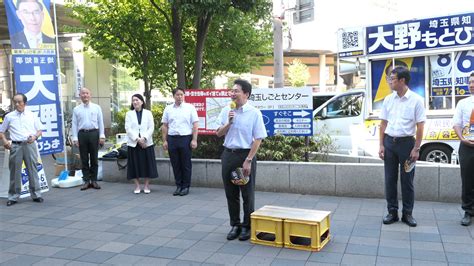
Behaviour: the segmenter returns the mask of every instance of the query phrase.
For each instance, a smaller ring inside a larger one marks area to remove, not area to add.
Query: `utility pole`
[[[283,53],[283,45],[282,22],[282,11],[281,4],[278,3],[278,1],[273,1],[273,34],[274,54],[273,52],[274,58],[274,88],[284,88],[284,76]]]

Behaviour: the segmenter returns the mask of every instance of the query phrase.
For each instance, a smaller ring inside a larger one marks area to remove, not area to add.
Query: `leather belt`
[[[85,133],[89,132],[93,132],[99,130],[97,129],[80,129],[79,132],[85,132]]]
[[[390,141],[396,142],[400,142],[414,139],[414,137],[412,136],[395,137],[393,137],[389,135],[385,134],[385,136],[389,138],[390,139],[392,140]]]
[[[225,148],[226,153],[227,152],[236,153],[240,153],[247,152],[247,153],[251,150],[249,149],[235,149]]]
[[[24,143],[27,143],[27,141],[12,141],[12,144],[15,144],[20,145]]]
[[[169,135],[167,136],[173,138],[177,138],[188,137],[192,135]]]

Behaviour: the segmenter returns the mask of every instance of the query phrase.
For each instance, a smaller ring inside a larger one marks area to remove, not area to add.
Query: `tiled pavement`
[[[462,212],[458,204],[416,201],[414,215],[418,222],[418,227],[412,229],[400,222],[390,225],[382,225],[381,219],[385,212],[385,203],[383,199],[350,198],[263,192],[256,192],[256,208],[268,204],[331,211],[331,241],[319,252],[312,252],[255,245],[247,241],[227,241],[225,237],[229,229],[225,196],[222,189],[204,188],[192,188],[190,194],[184,197],[172,197],[174,187],[153,185],[151,194],[132,194],[133,184],[101,183],[102,189],[82,191],[78,188],[62,189],[55,188],[44,194],[45,202],[36,204],[29,199],[22,199],[19,204],[7,208],[5,199],[0,200],[0,265],[7,265],[167,265],[335,265],[339,264],[356,265],[474,265],[474,226],[462,227],[459,223]]]

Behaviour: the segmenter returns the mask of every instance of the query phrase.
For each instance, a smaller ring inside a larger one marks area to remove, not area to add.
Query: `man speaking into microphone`
[[[254,211],[255,195],[256,160],[255,156],[262,141],[267,135],[261,111],[252,106],[248,102],[252,88],[251,84],[245,80],[237,79],[231,91],[231,98],[233,102],[228,106],[224,107],[220,114],[218,119],[220,126],[217,130],[217,137],[225,136],[223,153],[221,157],[222,171],[222,177],[226,195],[230,220],[231,229],[227,236],[228,241],[238,238],[242,241],[250,239],[250,214]],[[243,168],[243,176],[250,177],[249,182],[244,185],[237,185],[232,183],[232,173],[238,168]],[[242,223],[240,217],[240,193],[242,194],[244,215]]]

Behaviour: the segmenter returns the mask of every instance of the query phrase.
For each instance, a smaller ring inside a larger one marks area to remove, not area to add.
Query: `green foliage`
[[[317,149],[317,144],[311,139],[308,147],[305,146],[305,137],[288,136],[276,135],[267,138],[263,141],[257,154],[257,158],[260,160],[275,161],[303,161],[304,157],[305,151],[309,152]]]
[[[198,147],[194,150],[193,151],[193,158],[210,159],[219,159],[223,150],[223,146],[224,138],[217,137],[216,135],[199,135],[198,138]]]
[[[293,87],[300,87],[305,86],[309,79],[310,78],[310,74],[307,66],[298,59],[294,59],[292,63],[289,64],[288,69],[288,77],[289,81]]]

